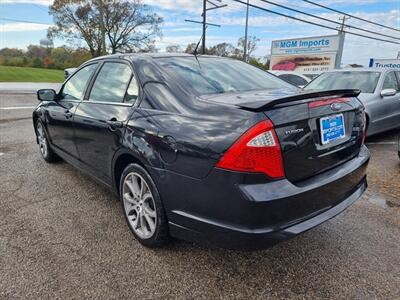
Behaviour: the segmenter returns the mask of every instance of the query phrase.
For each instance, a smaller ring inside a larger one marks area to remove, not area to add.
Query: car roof
[[[99,60],[106,59],[120,58],[133,60],[147,58],[147,59],[156,58],[178,57],[194,57],[194,55],[193,54],[183,53],[128,53],[124,54],[115,54],[102,56],[91,59],[90,61],[95,61]],[[209,55],[198,55],[198,57],[220,58],[227,58],[225,57],[215,56]]]
[[[348,68],[338,69],[327,71],[325,73],[344,72],[379,72],[381,73],[391,71],[400,71],[400,69],[394,68],[376,68],[370,67],[372,68],[366,67],[362,67],[364,68]]]

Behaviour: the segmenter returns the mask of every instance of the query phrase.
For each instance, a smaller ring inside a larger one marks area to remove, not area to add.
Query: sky
[[[52,18],[48,13],[48,7],[53,0],[0,0],[0,48],[7,47],[25,48],[31,44],[39,44],[40,39],[46,38],[46,30],[53,22]],[[164,18],[162,29],[162,38],[157,40],[156,45],[160,51],[165,51],[165,47],[169,45],[179,45],[184,49],[188,43],[197,43],[201,35],[201,24],[186,23],[184,19],[201,20],[202,0],[143,0],[144,3],[150,5],[156,13]],[[249,35],[254,36],[260,39],[254,55],[258,57],[264,57],[270,54],[271,40],[336,34],[334,30],[321,28],[262,11],[255,8],[250,8],[249,19]],[[356,16],[399,29],[399,31],[387,29],[353,19],[346,20],[346,23],[400,39],[400,0],[313,0],[319,3]],[[207,30],[207,47],[218,43],[227,42],[235,45],[240,37],[244,36],[245,6],[232,0],[221,0],[227,7],[208,12],[207,22],[221,24],[220,28],[210,26]],[[369,58],[395,58],[400,50],[400,45],[387,43],[354,36],[346,34],[342,64],[356,63],[368,66]],[[308,4],[301,0],[271,0],[278,3],[332,20],[338,21],[340,15],[318,7]],[[293,16],[334,27],[335,24],[328,23],[292,12],[264,3],[259,0],[249,0],[252,4]],[[55,46],[66,45],[66,41],[56,39]],[[38,22],[34,24],[21,22],[23,21]],[[10,18],[19,21],[9,21]],[[360,32],[367,35],[371,34]]]

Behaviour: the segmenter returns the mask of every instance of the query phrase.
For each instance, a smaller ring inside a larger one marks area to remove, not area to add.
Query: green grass
[[[56,83],[63,82],[64,78],[64,72],[61,70],[56,70],[36,68],[22,67],[0,66],[0,82],[51,82]]]

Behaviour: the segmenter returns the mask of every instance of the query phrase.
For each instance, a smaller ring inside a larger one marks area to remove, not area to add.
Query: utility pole
[[[346,20],[350,19],[350,17],[344,15],[344,16],[339,18],[339,21],[342,21],[342,25],[340,27],[338,31],[340,32],[338,33],[343,33],[346,26],[345,25]]]
[[[220,5],[218,5],[214,3],[215,1],[220,2],[222,1],[220,0],[212,0],[214,1],[208,0],[203,0],[203,6],[202,21],[189,20],[187,19],[184,21],[193,23],[202,24],[202,32],[203,32],[201,40],[202,42],[202,54],[205,54],[206,50],[206,32],[207,26],[221,27],[220,26],[220,25],[209,23],[207,23],[207,11],[213,10],[225,7],[227,6],[226,4]],[[207,3],[211,3],[212,7],[208,8],[207,7]]]
[[[335,64],[335,68],[338,69],[341,67],[341,64],[344,47],[345,34],[344,29],[346,28],[345,24],[346,20],[350,19],[350,17],[343,15],[343,17],[340,17],[339,20],[343,22],[342,23],[340,27],[338,28],[339,42],[339,49],[337,55]]]
[[[206,20],[207,4],[207,0],[203,0],[203,15],[202,13],[203,18],[202,25],[203,26],[202,33],[203,31],[202,40],[202,54],[204,55],[206,51]]]
[[[99,2],[99,8],[100,24],[101,42],[101,55],[106,54],[106,48],[105,35],[104,16],[104,7],[103,0],[98,0]]]
[[[245,30],[244,47],[244,52],[243,59],[246,63],[248,61],[247,56],[248,33],[248,29],[249,11],[249,0],[247,0],[246,13]]]

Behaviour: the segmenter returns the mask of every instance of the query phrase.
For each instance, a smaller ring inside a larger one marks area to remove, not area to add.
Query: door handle
[[[107,121],[106,122],[111,130],[116,130],[114,129],[119,128],[123,127],[123,122],[119,121],[118,122],[116,118],[113,118]]]
[[[66,119],[69,119],[73,117],[73,114],[69,111],[68,110],[64,112],[66,113],[64,114]]]

